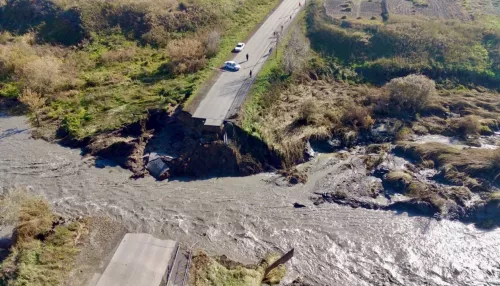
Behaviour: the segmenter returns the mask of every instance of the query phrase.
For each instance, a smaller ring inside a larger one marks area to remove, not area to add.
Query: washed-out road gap
[[[195,110],[193,117],[205,120],[205,125],[216,126],[220,126],[227,117],[230,110],[242,86],[250,81],[250,70],[252,70],[252,77],[257,76],[265,61],[269,56],[269,51],[272,46],[275,51],[276,41],[276,36],[274,36],[274,32],[284,30],[291,24],[293,19],[298,13],[300,8],[304,7],[305,0],[283,0],[282,2],[268,18],[264,22],[248,41],[245,47],[240,53],[236,54],[232,60],[240,64],[241,69],[237,72],[222,70],[218,78]],[[249,61],[246,60],[246,54],[249,54]],[[239,99],[238,104],[244,101]]]

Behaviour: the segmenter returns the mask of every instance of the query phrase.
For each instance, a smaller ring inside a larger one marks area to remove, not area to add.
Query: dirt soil
[[[267,145],[254,138],[247,138],[247,135],[236,127],[230,125],[216,133],[205,131],[201,123],[193,119],[185,113],[168,114],[161,111],[152,111],[148,118],[115,131],[107,132],[77,142],[70,140],[62,140],[62,145],[77,147],[82,147],[84,154],[90,158],[96,158],[95,166],[99,168],[116,165],[132,171],[132,178],[140,178],[148,174],[146,167],[149,155],[153,153],[158,154],[170,169],[160,180],[173,176],[191,176],[196,177],[219,176],[243,176],[259,173],[272,166],[279,167],[280,162],[278,156],[268,149]],[[223,141],[225,135],[227,140]]]

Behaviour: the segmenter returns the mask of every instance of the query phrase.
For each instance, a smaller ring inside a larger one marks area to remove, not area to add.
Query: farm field
[[[454,0],[433,0],[421,1],[427,3],[424,5],[416,5],[412,2],[404,0],[387,0],[389,11],[391,14],[406,15],[419,15],[438,18],[445,19],[455,19],[468,20],[469,16],[459,2]]]
[[[500,15],[500,1],[498,0],[477,0],[473,1],[469,0],[462,0],[461,3],[467,13],[478,16],[481,15]]]
[[[496,0],[480,0],[473,3],[469,0],[460,1],[452,0],[417,0],[413,1],[401,0],[386,0],[388,8],[390,14],[397,15],[418,15],[443,19],[450,19],[471,20],[471,15],[494,14],[499,14],[500,10],[500,1]],[[375,17],[380,18],[383,11],[383,0],[329,0],[324,3],[325,10],[330,17],[341,17],[345,16],[351,18],[359,18],[357,17],[368,18]]]
[[[355,1],[349,0],[332,0],[330,1],[325,1],[324,5],[325,9],[327,12],[327,14],[333,17],[337,16],[358,17],[360,6],[359,0],[358,1],[354,0]]]

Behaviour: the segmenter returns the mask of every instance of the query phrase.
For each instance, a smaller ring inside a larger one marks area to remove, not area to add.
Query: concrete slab
[[[213,119],[207,118],[204,124],[206,126],[215,126],[220,127],[222,125],[223,121],[224,120],[217,119]]]
[[[159,286],[166,273],[168,267],[174,256],[177,246],[177,242],[169,240],[160,240],[148,234],[132,234],[130,233],[125,235],[106,269],[95,286]]]

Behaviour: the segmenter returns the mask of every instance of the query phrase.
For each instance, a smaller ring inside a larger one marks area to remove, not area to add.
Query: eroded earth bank
[[[300,168],[310,168],[308,183],[289,186],[281,178],[269,173],[246,177],[211,178],[202,180],[178,179],[159,182],[148,176],[138,180],[130,179],[131,172],[108,163],[96,169],[93,157],[81,157],[80,150],[67,148],[41,140],[32,140],[25,117],[0,117],[0,186],[4,188],[27,185],[50,201],[58,212],[72,216],[85,215],[104,215],[112,217],[132,231],[147,232],[159,237],[178,240],[186,246],[196,245],[212,254],[226,254],[232,259],[246,263],[254,263],[267,252],[295,247],[296,255],[291,262],[285,283],[299,276],[304,277],[314,285],[493,285],[500,282],[500,229],[483,230],[473,225],[454,220],[432,218],[394,211],[371,210],[335,204],[313,204],[321,194],[331,193],[332,185],[343,183],[353,188],[367,181],[377,180],[377,176],[368,176],[365,169],[359,167],[357,152],[365,157],[366,151],[355,149],[333,155],[324,153]],[[350,182],[341,182],[347,171],[351,173]],[[295,208],[294,203],[303,204],[305,208]],[[394,159],[393,164],[400,164],[399,159]]]

